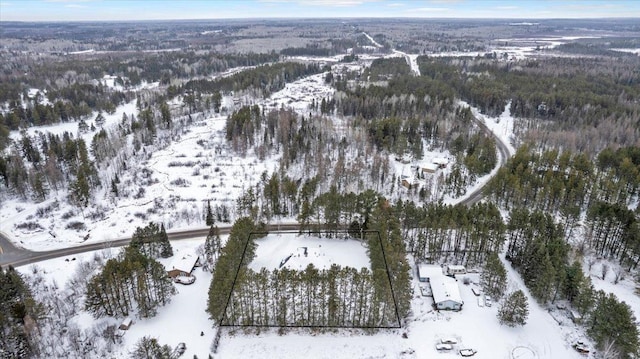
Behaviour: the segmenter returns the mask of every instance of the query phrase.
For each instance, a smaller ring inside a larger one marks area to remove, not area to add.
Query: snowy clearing
[[[249,266],[252,270],[259,271],[262,267],[271,270],[286,267],[290,269],[303,271],[310,263],[319,269],[329,269],[334,263],[342,267],[364,268],[370,268],[369,258],[366,252],[367,250],[363,242],[350,238],[320,238],[307,235],[299,235],[291,233],[284,233],[280,234],[271,234],[263,238],[254,240],[258,246],[256,250],[256,256]]]
[[[525,358],[548,359],[572,359],[585,358],[570,347],[577,340],[585,340],[578,328],[569,324],[560,326],[547,311],[532,300],[518,274],[505,262],[509,278],[509,290],[523,289],[529,299],[529,319],[524,327],[512,328],[500,325],[496,316],[500,306],[497,302],[491,307],[479,307],[471,286],[463,285],[460,278],[467,276],[477,283],[479,274],[468,274],[457,277],[464,305],[461,312],[434,311],[432,298],[420,295],[419,287],[426,284],[418,281],[414,266],[412,313],[401,330],[381,330],[375,333],[352,329],[344,329],[322,333],[309,329],[291,330],[281,333],[276,329],[259,331],[222,329],[222,335],[216,358],[247,358],[252,357],[275,358],[459,358],[458,350],[468,348],[478,351],[473,358],[484,359],[512,359],[512,353],[522,353]],[[174,347],[182,341],[187,345],[183,358],[208,357],[215,330],[205,311],[211,274],[197,267],[194,272],[197,279],[193,285],[176,285],[178,292],[167,306],[160,308],[157,316],[149,319],[134,319],[134,323],[124,336],[122,344],[115,346],[114,357],[128,357],[138,339],[144,336],[156,337],[160,343]],[[68,258],[60,258],[41,262],[36,266],[46,272],[50,281],[56,280],[61,288],[80,262],[92,259],[94,253],[84,253]],[[89,328],[95,324],[106,323],[119,324],[123,319],[107,318],[96,320],[86,313],[82,312],[71,319],[82,328]],[[203,243],[203,239],[172,241],[175,256],[195,253],[197,247]],[[273,234],[261,241],[288,241],[295,250],[298,242],[330,241],[325,239],[290,236]],[[361,262],[366,259],[365,250],[356,240],[339,241],[333,246],[336,251],[352,242],[359,247]],[[438,351],[435,346],[445,338],[453,338],[457,342],[451,351]],[[355,248],[350,248],[340,255],[354,267],[358,256],[349,256],[359,251]],[[268,251],[261,251],[259,245],[254,266],[262,255],[269,255]],[[32,266],[18,268],[26,275],[30,274]],[[162,264],[169,265],[173,258],[161,259]],[[280,260],[280,255],[268,259],[274,263]],[[118,250],[110,249],[109,256],[117,255]]]

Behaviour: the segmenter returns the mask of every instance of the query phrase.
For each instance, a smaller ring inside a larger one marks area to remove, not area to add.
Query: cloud
[[[354,6],[361,5],[367,2],[371,2],[373,1],[361,0],[306,0],[302,1],[298,2],[305,5],[330,6],[336,6],[340,7],[345,6]]]
[[[378,2],[381,0],[258,0],[258,2],[265,3],[296,3],[301,5],[312,6],[323,6],[338,7],[355,6],[362,5],[366,3]]]
[[[450,8],[436,7],[423,7],[419,8],[416,8],[409,11],[428,12],[446,12],[451,10]]]
[[[63,6],[66,8],[78,8],[76,9],[84,8],[88,8],[88,6],[84,5],[76,4],[74,3],[70,3]]]
[[[401,7],[406,6],[406,4],[402,3],[391,3],[386,6],[391,7]]]
[[[95,0],[44,0],[45,2],[58,3],[84,3],[88,2],[97,1]]]
[[[516,6],[498,6],[494,8],[497,10],[514,10],[519,8]]]

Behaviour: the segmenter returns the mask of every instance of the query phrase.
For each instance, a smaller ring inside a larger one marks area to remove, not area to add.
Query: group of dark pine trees
[[[165,267],[155,259],[159,257],[166,258],[174,255],[163,226],[159,227],[152,222],[148,226],[136,229],[131,242],[118,257],[108,260],[100,272],[91,278],[87,284],[85,308],[97,318],[105,316],[125,317],[135,315],[143,318],[155,316],[158,308],[168,303],[176,291],[174,285],[168,276]]]
[[[355,240],[361,240],[368,250],[372,267],[359,269],[334,265],[327,269],[317,269],[312,264],[302,271],[284,269],[252,271],[248,266],[255,254],[255,235],[249,235],[257,229],[252,220],[246,217],[236,221],[216,263],[209,292],[208,311],[212,319],[223,325],[268,326],[355,327],[395,327],[409,313],[411,296],[409,278],[409,267],[399,225],[392,208],[385,199],[374,197],[374,204],[368,215],[371,231],[363,232],[356,230],[350,232]],[[326,236],[328,241],[336,239],[337,231],[322,231],[315,229],[309,232]]]

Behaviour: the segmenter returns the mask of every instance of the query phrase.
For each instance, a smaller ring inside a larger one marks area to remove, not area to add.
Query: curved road
[[[36,252],[17,247],[11,242],[5,233],[0,232],[0,266],[6,266],[10,265],[14,267],[31,264],[39,261],[101,249],[103,248],[124,246],[130,242],[131,238],[123,238],[55,250]],[[500,153],[499,160],[499,166],[503,166],[510,156],[507,145],[486,126],[483,121],[476,119],[476,122],[484,133],[495,137],[497,149]],[[207,236],[209,228],[201,228],[199,229],[167,233],[170,240],[177,240],[194,238]],[[472,192],[463,200],[459,203],[466,205],[471,205],[480,201],[483,197],[483,185]],[[266,226],[268,231],[283,230],[299,230],[299,224],[274,224]],[[230,230],[231,226],[219,227],[221,234],[228,234]],[[365,35],[375,42],[365,32]],[[407,61],[411,60],[406,55]]]
[[[130,242],[131,238],[123,238],[60,249],[40,252],[36,252],[17,247],[12,243],[4,233],[0,232],[0,266],[4,266],[11,265],[15,267],[34,263],[39,261],[101,249],[103,248],[124,246]],[[482,121],[477,120],[477,123],[484,132],[493,136],[496,140],[497,149],[500,154],[499,159],[500,161],[499,166],[503,166],[509,157],[509,152],[506,144],[501,141],[499,137],[495,136]],[[194,238],[207,236],[209,228],[198,229],[167,233],[170,240],[177,240]],[[479,187],[468,195],[468,197],[460,202],[461,204],[470,205],[477,203],[483,198],[483,187]],[[267,226],[267,230],[271,231],[280,230],[299,230],[299,224],[273,224]],[[220,234],[228,234],[232,226],[219,226]]]
[[[507,160],[510,156],[509,150],[506,144],[488,128],[484,122],[474,117],[481,130],[487,134],[494,137],[497,149],[500,155],[499,158],[499,168],[505,165]],[[460,203],[466,205],[471,205],[476,203],[480,201],[484,196],[484,186],[481,186],[469,194],[467,198],[461,201]]]

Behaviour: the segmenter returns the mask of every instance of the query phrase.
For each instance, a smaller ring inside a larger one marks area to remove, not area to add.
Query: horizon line
[[[523,22],[528,20],[534,22],[544,20],[629,20],[640,19],[640,16],[635,16],[624,17],[609,17],[605,16],[599,17],[549,17],[531,18],[509,17],[412,17],[406,16],[388,17],[384,16],[352,17],[231,17],[209,18],[189,18],[161,19],[133,19],[121,20],[117,19],[91,20],[0,20],[0,25],[7,23],[103,23],[108,22],[117,23],[140,22],[157,22],[180,21],[202,21],[231,20],[235,21],[242,20],[272,20],[276,21],[285,20],[363,20],[372,19],[379,20],[383,19],[394,20],[506,20],[511,20]]]

